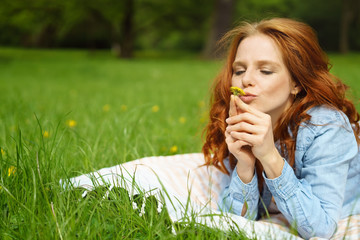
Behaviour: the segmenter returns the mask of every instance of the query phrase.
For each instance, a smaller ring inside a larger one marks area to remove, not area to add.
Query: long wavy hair
[[[352,124],[355,137],[359,145],[359,115],[353,103],[345,97],[347,86],[329,72],[331,66],[326,55],[319,45],[316,34],[311,27],[304,23],[289,19],[275,18],[254,23],[244,23],[227,33],[221,41],[230,43],[227,58],[223,68],[214,81],[212,88],[210,115],[209,122],[204,130],[205,142],[202,148],[205,159],[205,165],[213,165],[225,173],[230,174],[222,161],[229,156],[230,166],[233,170],[236,164],[236,159],[229,153],[224,134],[226,126],[225,119],[228,118],[232,72],[232,67],[239,44],[245,38],[255,34],[264,34],[272,39],[281,51],[284,62],[291,75],[292,80],[301,88],[289,109],[283,113],[275,124],[274,131],[274,140],[280,142],[282,156],[286,154],[290,165],[294,168],[297,132],[301,123],[310,119],[307,111],[315,106],[326,105],[345,113]],[[260,162],[256,160],[256,169],[258,173],[263,170]],[[259,174],[262,184],[263,180]]]

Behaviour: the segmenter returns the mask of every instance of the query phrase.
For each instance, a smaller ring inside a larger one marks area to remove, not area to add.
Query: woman
[[[207,165],[213,165],[222,171],[231,175],[231,181],[222,193],[219,202],[221,209],[252,219],[258,219],[268,213],[281,213],[303,238],[308,238],[314,236],[330,238],[336,230],[338,221],[351,215],[360,213],[360,184],[359,125],[359,116],[352,102],[345,98],[346,86],[329,72],[329,62],[319,45],[314,31],[306,24],[288,19],[271,19],[252,24],[245,23],[227,34],[224,39],[233,39],[224,69],[216,79],[214,84],[209,124],[206,129],[206,139],[203,149]],[[231,95],[230,86],[241,87],[246,95],[239,97]]]

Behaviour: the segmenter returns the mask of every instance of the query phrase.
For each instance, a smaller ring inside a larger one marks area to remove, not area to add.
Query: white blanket
[[[196,212],[197,216],[196,221],[211,227],[219,228],[225,231],[238,228],[250,238],[265,239],[302,239],[285,231],[278,225],[260,221],[252,221],[233,214],[219,212],[217,205],[218,197],[224,186],[226,186],[230,179],[228,175],[224,174],[214,167],[201,166],[204,164],[204,156],[200,153],[169,156],[147,157],[108,168],[103,168],[98,171],[61,181],[61,184],[65,187],[81,187],[89,191],[93,190],[97,186],[106,184],[112,188],[113,186],[126,188],[130,194],[134,194],[140,191],[148,195],[154,195],[161,202],[166,205],[171,220],[175,222],[182,219],[192,212]],[[188,204],[190,208],[184,207]]]

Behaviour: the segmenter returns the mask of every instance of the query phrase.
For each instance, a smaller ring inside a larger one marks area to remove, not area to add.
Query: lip
[[[244,96],[240,96],[240,98],[243,102],[248,103],[249,103],[256,99],[257,96],[253,94],[245,92],[245,95]]]

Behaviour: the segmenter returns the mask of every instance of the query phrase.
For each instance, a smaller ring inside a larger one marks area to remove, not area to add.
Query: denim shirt
[[[279,210],[292,225],[296,227],[299,234],[306,239],[315,236],[326,238],[331,237],[336,230],[338,221],[351,215],[360,214],[360,158],[359,149],[348,119],[343,113],[324,106],[318,106],[309,110],[310,120],[299,127],[296,143],[295,160],[295,172],[286,159],[280,176],[274,179],[268,179],[263,171],[264,187],[260,197],[256,173],[250,183],[244,184],[238,176],[236,168],[232,171],[229,185],[225,187],[219,199],[220,210],[227,211],[240,215],[245,202],[247,206],[246,218],[257,219],[264,211],[264,206],[268,207],[273,196]]]

